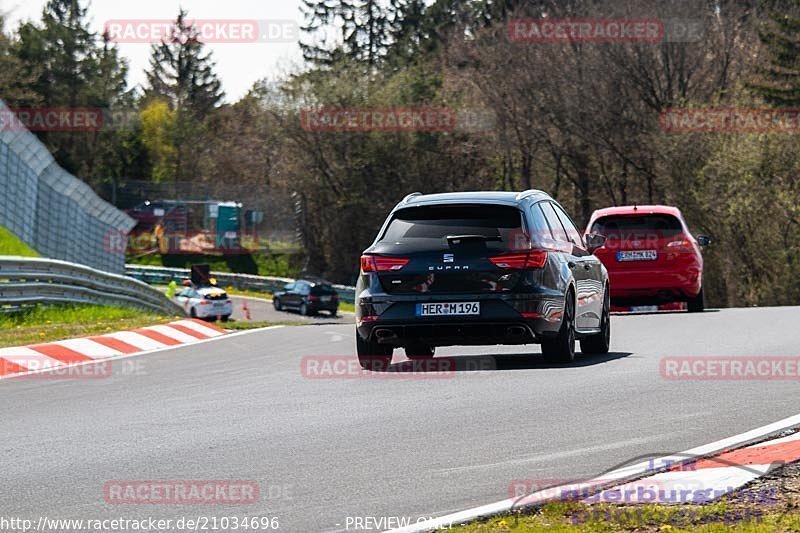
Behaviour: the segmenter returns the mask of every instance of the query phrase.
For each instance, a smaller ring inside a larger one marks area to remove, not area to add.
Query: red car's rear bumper
[[[702,267],[694,264],[691,268],[671,269],[609,270],[609,275],[611,290],[611,299],[616,300],[637,300],[674,301],[695,298],[702,288]]]

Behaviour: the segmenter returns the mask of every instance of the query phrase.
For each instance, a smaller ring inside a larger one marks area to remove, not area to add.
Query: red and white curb
[[[582,500],[588,502],[601,501],[619,503],[632,503],[623,496],[632,497],[643,492],[646,487],[660,489],[669,488],[690,491],[689,495],[696,495],[700,490],[712,500],[729,493],[783,464],[800,460],[800,433],[753,444],[769,436],[800,426],[800,414],[756,429],[679,453],[622,467],[590,480],[545,489],[521,497],[511,498],[419,522],[415,524],[391,530],[395,533],[412,533],[432,531],[560,499],[566,494],[593,495]],[[598,500],[594,496],[610,485],[619,496]],[[661,503],[695,503],[690,501],[667,502],[667,498]],[[645,503],[646,498],[639,498],[639,503]],[[656,499],[646,503],[659,503]],[[653,468],[662,464],[664,468]]]
[[[187,319],[165,324],[140,328],[84,338],[78,338],[20,347],[0,348],[0,378],[44,370],[56,369],[90,362],[191,344],[226,335],[224,330],[212,324],[193,319]]]
[[[663,472],[604,490],[581,501],[585,503],[617,503],[634,504],[707,503],[730,493],[784,464],[800,460],[800,432],[791,435],[708,457],[689,461],[681,465],[673,466]]]

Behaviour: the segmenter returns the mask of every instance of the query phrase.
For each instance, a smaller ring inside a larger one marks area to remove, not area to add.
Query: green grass
[[[281,321],[277,322],[259,321],[234,321],[236,322],[218,323],[219,326],[229,330],[238,331],[256,329],[273,326],[283,325],[284,326],[297,326],[308,325],[308,323],[303,321]]]
[[[765,531],[800,531],[800,513],[795,507],[788,511],[784,506],[721,502],[705,505],[646,505],[632,506],[607,504],[555,503],[547,504],[537,510],[524,514],[506,515],[447,529],[454,533],[508,532],[513,533],[568,532],[590,533],[602,532],[645,531],[693,532],[714,533],[731,531],[745,533],[753,533]]]
[[[167,322],[177,319],[171,316],[162,316],[135,310],[112,307],[81,305],[55,305],[53,306],[38,306],[16,313],[0,313],[0,347],[18,346],[105,333]]]
[[[25,244],[12,233],[3,227],[0,227],[0,255],[32,257],[40,257],[40,255],[34,250]]]
[[[192,264],[209,264],[212,271],[249,274],[265,276],[296,278],[299,272],[294,255],[286,253],[274,253],[272,254],[247,254],[220,256],[212,255],[186,254],[151,254],[140,256],[127,256],[126,263],[177,268],[190,268]]]

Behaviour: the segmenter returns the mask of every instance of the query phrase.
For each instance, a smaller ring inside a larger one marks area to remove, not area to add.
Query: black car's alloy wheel
[[[600,327],[601,329],[600,333],[585,338],[580,341],[581,351],[585,354],[607,354],[610,348],[611,323],[610,322],[610,300],[608,287],[606,286]]]
[[[392,345],[383,345],[365,340],[356,332],[356,345],[359,362],[362,368],[374,371],[387,371],[392,361],[393,349]]]
[[[561,328],[555,338],[543,341],[541,345],[542,353],[545,361],[552,363],[570,363],[574,361],[575,355],[575,337],[574,318],[575,314],[574,309],[575,305],[574,298],[571,291],[566,294]]]

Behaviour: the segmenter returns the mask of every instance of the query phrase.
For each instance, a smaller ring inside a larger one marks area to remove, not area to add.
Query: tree
[[[152,180],[157,182],[174,180],[176,176],[176,158],[177,150],[174,142],[175,132],[177,126],[176,113],[162,100],[154,99],[141,111],[140,115],[142,134],[142,143],[146,149],[153,163],[152,174]]]
[[[388,48],[390,21],[393,5],[384,6],[377,0],[303,0],[303,11],[306,22],[302,29],[311,39],[316,39],[317,43],[300,42],[301,49],[306,60],[318,66],[330,65],[344,59],[364,63],[366,67],[373,68],[379,63]],[[339,36],[329,35],[332,28],[338,28]]]
[[[70,109],[91,108],[102,110],[132,104],[133,96],[127,88],[127,64],[119,55],[117,47],[105,36],[100,37],[90,30],[87,11],[80,0],[48,0],[42,12],[41,22],[24,22],[18,29],[17,38],[12,45],[13,54],[20,65],[20,80],[31,80],[25,84],[36,97],[23,99],[20,105]],[[70,132],[37,132],[38,137],[50,148],[59,164],[96,187],[105,182],[110,175],[100,154],[109,152],[117,134],[110,131],[74,131]]]
[[[795,107],[800,106],[800,1],[795,0],[788,2],[779,2],[773,7],[771,17],[765,24],[759,35],[769,57],[767,67],[760,69],[759,78],[749,86],[769,103],[776,106]]]
[[[151,49],[150,70],[146,72],[148,86],[145,92],[146,96],[163,99],[169,103],[172,108],[182,114],[187,114],[194,118],[200,118],[220,105],[224,96],[221,83],[214,71],[215,65],[211,53],[204,53],[204,44],[199,39],[199,32],[187,18],[187,12],[181,9],[172,27],[170,37],[158,44],[154,44]]]
[[[41,97],[31,87],[39,75],[38,69],[29,70],[21,59],[14,53],[16,44],[15,39],[4,32],[4,19],[0,16],[0,97],[10,107],[30,106],[40,103]]]

